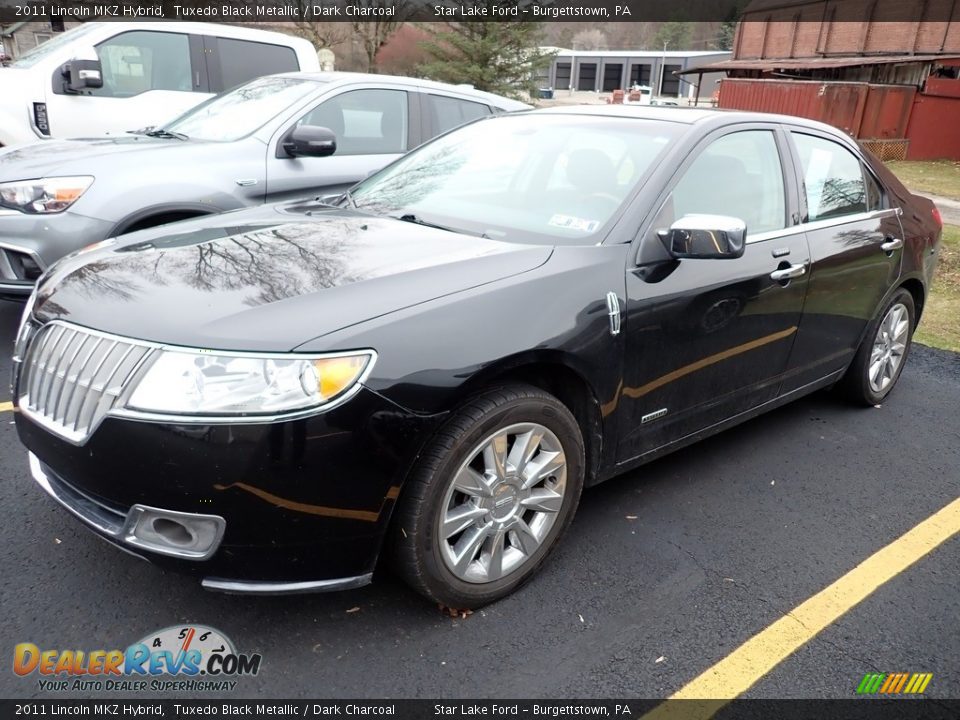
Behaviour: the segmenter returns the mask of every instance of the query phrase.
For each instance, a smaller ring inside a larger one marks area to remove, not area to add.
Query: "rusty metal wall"
[[[864,110],[856,137],[867,139],[891,140],[907,137],[907,129],[912,107],[917,93],[916,88],[912,86],[883,86],[871,85],[869,89]]]
[[[782,80],[760,80],[732,78],[721,81],[718,107],[751,110],[800,116],[828,123],[843,130],[854,137],[876,139],[895,139],[905,137],[916,88],[910,86],[872,85],[865,83]]]
[[[889,142],[904,139],[909,140],[907,155],[909,159],[960,158],[960,80],[929,78],[923,93],[912,86],[888,85],[874,85],[863,83],[728,78],[721,82],[717,107],[794,115],[828,123],[859,139]]]
[[[907,157],[912,160],[945,159],[960,159],[960,122],[956,122],[960,114],[960,98],[956,97],[919,94],[913,106],[906,134],[911,139]]]
[[[855,134],[866,103],[868,85],[860,83],[836,83],[815,81],[763,80],[728,78],[720,83],[718,106],[722,108],[749,110],[799,116],[829,123],[851,134]]]

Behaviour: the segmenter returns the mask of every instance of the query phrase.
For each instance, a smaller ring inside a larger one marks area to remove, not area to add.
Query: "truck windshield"
[[[26,52],[12,63],[10,67],[27,69],[63,48],[82,39],[97,29],[99,23],[88,23],[80,26],[58,35]]]
[[[252,81],[235,89],[210,99],[164,126],[163,130],[185,135],[192,139],[227,142],[239,139],[255,131],[284,110],[318,89],[319,85],[317,81],[280,76],[270,76]]]

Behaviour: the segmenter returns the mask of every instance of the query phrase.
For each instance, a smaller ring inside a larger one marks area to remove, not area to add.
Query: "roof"
[[[539,109],[533,112],[541,114],[587,115],[658,120],[688,124],[692,124],[702,120],[722,114],[729,115],[730,111],[690,107],[674,106],[626,105],[615,104],[607,105],[592,105],[560,106]]]
[[[496,106],[508,111],[513,111],[531,108],[528,104],[502,96],[479,90],[467,85],[454,85],[424,79],[401,76],[334,71],[326,72],[297,72],[281,73],[282,76],[326,83],[353,83],[360,82],[385,83],[453,92]]]
[[[601,105],[558,106],[534,110],[531,114],[556,114],[656,120],[692,125],[713,120],[725,120],[724,124],[739,122],[785,123],[792,125],[801,125],[821,130],[840,138],[849,140],[849,136],[834,126],[812,119],[775,113],[729,109],[670,106],[618,105]]]
[[[774,59],[730,59],[683,70],[675,74],[696,74],[702,72],[711,72],[737,70],[755,70],[770,71],[780,69],[789,70],[812,69],[824,69],[868,65],[913,63],[960,59],[960,55],[895,55],[843,56],[808,58]]]

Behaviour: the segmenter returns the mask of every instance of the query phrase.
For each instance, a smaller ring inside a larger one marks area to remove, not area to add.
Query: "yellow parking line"
[[[14,407],[12,402],[0,402],[0,413],[4,412],[8,412],[13,411]]]
[[[644,716],[644,720],[675,717],[708,719],[730,701],[745,692],[780,663],[884,584],[908,568],[940,545],[960,532],[960,497],[865,560],[852,570],[748,640],[724,658],[683,687],[667,700],[693,699],[713,701],[697,703],[663,703]]]

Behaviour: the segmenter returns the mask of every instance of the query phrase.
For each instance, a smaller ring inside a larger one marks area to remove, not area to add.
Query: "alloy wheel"
[[[437,536],[440,552],[447,569],[462,581],[473,583],[490,583],[513,573],[530,561],[550,532],[564,504],[567,481],[567,462],[560,441],[551,430],[537,423],[519,423],[499,429],[482,440],[467,456],[448,486],[440,513]]]
[[[890,307],[879,326],[874,341],[868,366],[868,377],[871,390],[875,393],[882,393],[896,378],[906,351],[910,327],[909,311],[901,302]]]

